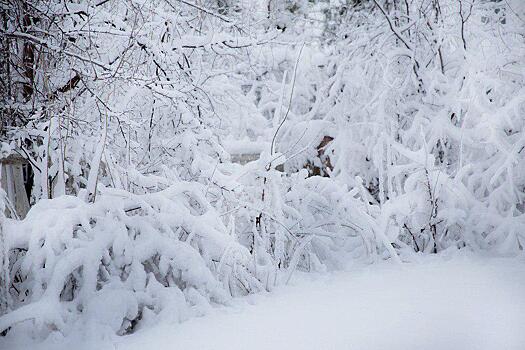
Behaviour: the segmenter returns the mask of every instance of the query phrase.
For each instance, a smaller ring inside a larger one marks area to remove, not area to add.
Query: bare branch
[[[378,0],[373,0],[375,4],[380,10],[383,14],[388,23],[391,30],[398,39],[404,44],[407,49],[412,51],[411,47],[403,37],[397,30],[395,26],[393,25],[392,21],[388,15],[385,10],[377,1]]]
[[[227,23],[232,23],[232,21],[228,18],[222,15],[216,13],[211,10],[186,0],[174,0],[194,8],[202,12],[206,13],[223,21]],[[174,9],[176,9],[174,5],[168,0],[165,0],[167,4]]]
[[[51,44],[45,40],[26,33],[18,32],[2,32],[1,35],[10,38],[26,40],[40,45],[46,48],[56,52],[60,52],[68,56],[73,57],[85,62],[93,64],[107,71],[111,71],[110,67],[101,62],[75,53],[61,48],[57,46]]]

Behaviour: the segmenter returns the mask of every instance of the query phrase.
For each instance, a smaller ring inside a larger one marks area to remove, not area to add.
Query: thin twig
[[[294,68],[294,72],[292,82],[292,86],[290,95],[288,103],[287,110],[283,119],[276,130],[274,134],[272,139],[270,151],[273,156],[274,150],[274,146],[276,138],[281,128],[285,122],[287,118],[291,108],[291,104],[293,96],[295,86],[296,76],[298,66],[302,51],[304,47],[305,44],[304,41],[300,49]]]

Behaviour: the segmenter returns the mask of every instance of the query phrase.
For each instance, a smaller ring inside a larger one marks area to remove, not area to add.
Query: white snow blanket
[[[321,275],[297,275],[290,286],[281,288],[272,293],[253,295],[237,300],[232,306],[215,308],[208,316],[193,319],[181,324],[162,324],[129,336],[110,339],[102,339],[74,337],[49,339],[40,345],[25,343],[23,339],[0,340],[0,348],[16,350],[29,349],[101,349],[137,350],[141,349],[230,350],[286,349],[315,350],[378,349],[405,350],[409,349],[486,350],[498,349],[522,350],[525,343],[525,260],[502,258],[483,258],[463,254],[455,257],[425,257],[419,262],[396,265],[387,262],[366,266],[356,266],[343,272]]]

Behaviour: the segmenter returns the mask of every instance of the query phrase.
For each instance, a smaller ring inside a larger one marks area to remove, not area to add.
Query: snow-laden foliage
[[[9,249],[22,250],[22,257],[11,264],[10,306],[16,310],[1,318],[0,325],[2,329],[26,320],[34,320],[37,324],[65,333],[76,327],[101,325],[113,332],[124,333],[133,329],[139,320],[147,320],[155,313],[166,319],[181,320],[192,314],[204,312],[210,301],[223,303],[239,289],[257,289],[259,284],[250,274],[251,260],[247,249],[239,244],[227,231],[219,217],[204,196],[205,188],[199,184],[182,182],[154,194],[132,195],[128,192],[113,190],[103,193],[95,203],[87,203],[78,197],[64,196],[51,200],[43,200],[34,206],[23,222],[8,220],[3,225],[4,232],[9,233],[4,239]]]
[[[319,271],[338,268],[353,260],[402,259],[415,252],[436,253],[451,247],[512,253],[522,250],[525,239],[525,99],[524,28],[525,8],[520,1],[384,0],[361,1],[165,0],[144,1],[12,0],[2,10],[2,87],[1,154],[19,153],[31,164],[31,209],[25,220],[16,220],[11,204],[0,189],[0,332],[44,337],[54,332],[68,333],[80,331],[126,334],[159,319],[178,321],[203,312],[213,303],[226,303],[232,297],[271,289],[288,281],[295,270]]]
[[[417,251],[435,252],[453,245],[495,249],[501,252],[511,252],[522,249],[524,240],[525,200],[524,108],[523,19],[519,16],[524,7],[517,2],[507,6],[499,2],[463,2],[410,1],[405,3],[393,2],[376,2],[368,10],[353,9],[347,16],[350,25],[338,27],[338,39],[322,51],[323,65],[311,63],[300,69],[296,98],[302,102],[297,106],[293,106],[287,124],[287,131],[282,133],[281,152],[296,153],[303,146],[315,155],[323,134],[334,138],[323,153],[330,153],[330,177],[356,187],[363,181],[374,199],[366,198],[380,207],[379,223],[389,240],[399,246],[408,246]],[[304,160],[290,162],[291,168],[298,168]],[[305,110],[304,101],[311,101]]]

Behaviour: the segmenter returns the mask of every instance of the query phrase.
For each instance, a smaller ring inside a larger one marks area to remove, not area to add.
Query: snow
[[[381,349],[398,350],[415,349],[522,350],[525,342],[525,260],[521,258],[486,258],[463,253],[449,257],[443,255],[421,257],[419,261],[399,265],[386,262],[369,265],[356,265],[344,271],[327,274],[296,274],[290,286],[283,286],[270,293],[253,295],[235,300],[230,306],[213,308],[206,316],[191,319],[181,324],[162,323],[129,336],[101,340],[70,337],[64,340],[52,336],[42,344],[15,343],[10,340],[0,340],[0,348],[13,350],[32,349],[109,349],[130,350],[151,349],[218,350],[299,349],[303,350],[336,349]]]
[[[0,111],[0,158],[14,153],[28,161],[3,187],[22,189],[11,200],[0,187],[0,348],[43,348],[138,348],[227,349],[287,348],[310,349],[514,348],[525,344],[517,327],[523,324],[523,260],[483,258],[467,254],[525,255],[525,47],[525,0],[485,1],[413,0],[391,7],[392,1],[264,0],[96,0],[19,0],[2,7],[3,34],[8,40],[1,50],[7,57],[0,70]],[[29,212],[16,207],[19,197],[32,206]]]

